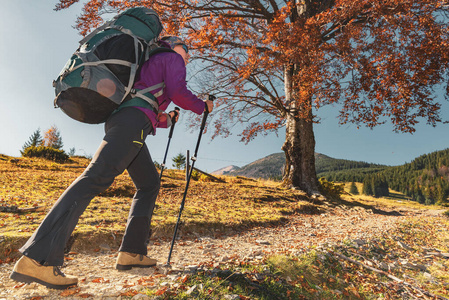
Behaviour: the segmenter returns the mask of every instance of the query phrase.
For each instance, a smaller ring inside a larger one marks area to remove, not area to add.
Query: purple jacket
[[[205,102],[197,97],[192,92],[188,90],[186,80],[186,69],[184,61],[181,55],[173,52],[162,52],[150,57],[143,65],[139,76],[133,88],[142,89],[164,82],[165,84],[162,95],[157,98],[159,105],[159,110],[165,110],[172,101],[178,106],[186,110],[190,110],[195,113],[200,114],[205,110]],[[139,107],[149,118],[153,125],[153,135],[157,127],[166,127],[164,120],[162,120],[150,109]],[[157,89],[151,93],[155,94],[162,89]]]

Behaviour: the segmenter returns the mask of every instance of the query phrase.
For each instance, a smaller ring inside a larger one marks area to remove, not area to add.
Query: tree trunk
[[[286,114],[286,139],[281,149],[285,152],[286,160],[283,177],[284,184],[290,187],[302,190],[309,194],[314,194],[319,193],[319,185],[316,174],[315,165],[315,142],[312,117],[311,105],[302,105],[298,104],[295,98],[296,93],[292,87],[292,77],[294,70],[294,66],[285,67],[284,78],[286,100],[290,111]],[[307,110],[303,117],[299,117],[298,111],[302,109]]]

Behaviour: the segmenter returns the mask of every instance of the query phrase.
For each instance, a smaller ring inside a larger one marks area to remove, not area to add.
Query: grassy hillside
[[[347,240],[338,245],[330,245],[302,252],[296,256],[281,255],[271,256],[260,262],[237,261],[208,270],[200,271],[179,278],[178,288],[169,290],[166,286],[145,291],[151,296],[162,295],[162,299],[193,299],[186,292],[195,286],[197,299],[222,299],[231,292],[242,299],[398,299],[410,295],[434,294],[447,295],[449,291],[441,282],[449,278],[447,260],[439,256],[423,257],[427,253],[447,252],[449,222],[443,218],[424,218],[420,215],[373,239],[364,241],[363,245]],[[370,213],[385,213],[391,209],[403,212],[411,206],[424,211],[425,206],[395,199],[376,199],[371,197],[346,195],[340,200],[321,200],[309,198],[301,192],[281,188],[277,182],[239,177],[220,176],[227,183],[217,183],[201,181],[192,182],[183,216],[181,230],[185,232],[194,231],[198,234],[206,234],[212,231],[216,234],[257,227],[281,228],[288,224],[289,216],[294,214],[300,222],[296,226],[305,226],[301,220],[311,213],[326,219],[332,214],[332,207],[342,215],[336,218],[352,218],[351,213],[360,210]],[[36,211],[16,211],[0,212],[0,263],[10,263],[19,256],[17,249],[33,232],[61,193],[87,166],[88,160],[74,157],[69,163],[61,164],[39,159],[13,158],[1,155],[0,160],[0,207],[14,209],[36,208]],[[128,211],[134,191],[134,186],[126,174],[121,174],[109,189],[94,199],[82,217],[75,231],[73,249],[79,250],[95,250],[105,239],[114,248],[118,247],[125,225]],[[166,170],[153,222],[156,236],[171,236],[185,184],[183,172]],[[395,266],[391,271],[371,272],[369,267],[383,264]],[[410,269],[401,263],[404,258],[410,266],[429,264],[425,274],[422,270]],[[406,278],[411,284],[392,281],[387,275]],[[324,232],[328,229],[319,227]]]
[[[250,179],[230,177],[223,177],[227,183],[218,183],[195,181],[191,183],[182,217],[183,230],[190,231],[200,227],[200,231],[227,229],[273,224],[284,220],[285,216],[308,207],[304,193],[278,188],[274,182],[260,182]],[[32,234],[58,197],[83,170],[88,163],[86,158],[73,158],[69,163],[61,164],[39,159],[22,158],[14,159],[2,155],[0,161],[0,207],[18,208],[18,209],[38,207],[37,212],[19,213],[0,213],[0,238],[20,243]],[[135,189],[133,184],[126,172],[118,176],[112,186],[93,200],[81,218],[75,232],[75,236],[83,235],[91,238],[83,239],[86,244],[101,237],[120,237],[125,227],[128,212]],[[167,235],[172,234],[185,186],[185,175],[182,171],[166,170],[162,181],[162,185],[153,219],[153,235]],[[0,259],[4,258],[5,247],[14,248],[13,246],[2,242],[0,248]]]

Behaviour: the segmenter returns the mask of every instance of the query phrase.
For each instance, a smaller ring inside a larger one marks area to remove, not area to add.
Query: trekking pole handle
[[[172,123],[169,133],[169,140],[172,137],[175,125],[177,121],[176,120],[177,116],[179,115],[180,109],[179,107],[175,107],[174,114],[174,115],[171,119]]]
[[[209,114],[209,112],[206,104],[205,110],[203,114],[202,122],[200,128],[200,133],[195,150],[192,160],[196,160],[198,150],[202,134],[203,130],[204,131],[206,124],[206,120]],[[213,95],[209,95],[208,98],[208,100],[213,101],[217,98]]]
[[[216,96],[212,95],[209,94],[208,96],[208,100],[213,102],[216,98]],[[206,110],[207,114],[211,113],[208,111],[208,107],[206,103]]]
[[[200,129],[201,133],[204,130],[206,122],[206,119],[209,113],[210,113],[208,109],[207,105],[206,103],[206,108],[204,112],[204,117],[203,115],[202,123]],[[213,102],[216,98],[216,96],[212,95],[208,95],[208,100]]]
[[[175,124],[177,122],[176,119],[179,115],[180,113],[180,109],[179,107],[175,107],[174,111],[173,109],[174,115],[172,118],[172,123]]]

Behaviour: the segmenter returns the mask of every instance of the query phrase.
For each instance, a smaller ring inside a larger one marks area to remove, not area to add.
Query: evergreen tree
[[[186,162],[186,157],[181,153],[179,153],[176,157],[172,158],[173,163],[173,167],[175,167],[177,169],[185,168]]]
[[[356,187],[354,180],[351,184],[349,192],[350,193],[354,195],[358,195],[359,193],[357,186]]]
[[[40,130],[40,128],[38,128],[30,137],[28,141],[24,144],[21,151],[20,151],[22,155],[26,148],[33,146],[34,147],[40,146],[43,142],[42,136]]]
[[[422,204],[424,204],[425,200],[425,198],[421,192],[420,190],[417,194],[416,199],[416,201]]]
[[[375,197],[389,196],[389,189],[388,184],[385,177],[384,176],[376,175],[378,176],[374,176],[372,180],[373,184],[373,192]]]
[[[69,149],[68,155],[72,157],[75,156],[76,149],[73,147]]]
[[[442,181],[444,180],[440,178],[437,183],[436,187],[436,202],[439,204],[445,204],[447,201],[448,194],[449,188],[447,181]]]
[[[363,188],[362,193],[366,195],[374,195],[372,181],[372,177],[368,175],[366,175],[364,180],[363,183]]]

